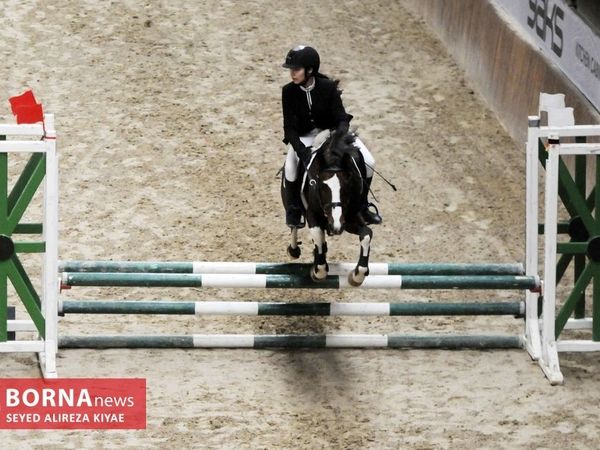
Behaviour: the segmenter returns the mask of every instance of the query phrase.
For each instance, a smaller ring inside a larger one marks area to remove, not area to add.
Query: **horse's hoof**
[[[310,272],[311,279],[316,282],[319,282],[325,280],[327,276],[327,271],[323,265],[323,270],[319,270],[318,265],[316,271],[314,266]]]
[[[363,282],[365,277],[364,276],[358,277],[356,280],[354,277],[354,271],[351,271],[348,275],[348,281],[349,285],[353,287],[357,287],[361,286]]]
[[[287,253],[290,257],[294,259],[298,259],[300,257],[301,253],[301,248],[298,246],[294,248],[290,245],[287,248]]]
[[[357,267],[356,269],[351,271],[348,275],[348,283],[353,287],[357,287],[363,284],[364,281],[369,272],[368,268]]]

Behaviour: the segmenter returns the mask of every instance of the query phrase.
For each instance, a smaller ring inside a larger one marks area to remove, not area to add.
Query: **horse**
[[[315,139],[309,164],[303,171],[302,200],[304,207],[304,214],[314,245],[313,253],[314,261],[310,273],[312,279],[318,282],[326,279],[329,269],[326,258],[327,250],[326,234],[330,236],[340,235],[344,231],[359,236],[360,254],[356,267],[348,274],[348,281],[351,286],[360,286],[369,274],[368,262],[371,242],[373,234],[361,215],[361,194],[363,189],[367,189],[361,169],[364,165],[360,151],[353,145],[356,135],[351,132],[341,133],[324,130]],[[300,257],[301,251],[297,237],[298,228],[291,228],[291,242],[287,249],[288,255],[295,259]],[[282,174],[281,193],[285,207],[285,179]]]

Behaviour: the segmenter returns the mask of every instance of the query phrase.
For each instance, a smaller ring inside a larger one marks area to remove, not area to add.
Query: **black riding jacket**
[[[283,142],[292,145],[295,151],[302,147],[300,137],[308,133],[315,128],[324,129],[335,129],[342,123],[348,124],[353,116],[345,112],[340,93],[335,82],[329,79],[316,76],[315,81],[315,86],[308,92],[292,82],[282,87],[282,101],[284,137]]]

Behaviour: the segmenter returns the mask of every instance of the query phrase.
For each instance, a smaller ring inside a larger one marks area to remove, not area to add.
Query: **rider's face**
[[[290,75],[292,80],[294,84],[300,84],[304,82],[305,80],[305,69],[303,68],[300,68],[296,69],[290,69]]]

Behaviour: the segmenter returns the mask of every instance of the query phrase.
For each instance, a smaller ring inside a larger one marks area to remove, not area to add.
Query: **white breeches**
[[[285,163],[285,179],[291,182],[296,181],[298,172],[297,168],[298,168],[299,159],[290,143],[287,145],[288,151]],[[375,161],[371,153],[359,137],[356,137],[354,144],[360,151],[364,160],[366,168],[366,174],[367,178],[371,178],[374,172],[373,170],[375,166]],[[308,147],[312,145],[318,133],[323,130],[317,129],[313,129],[311,132],[304,136],[300,137],[301,142]]]

